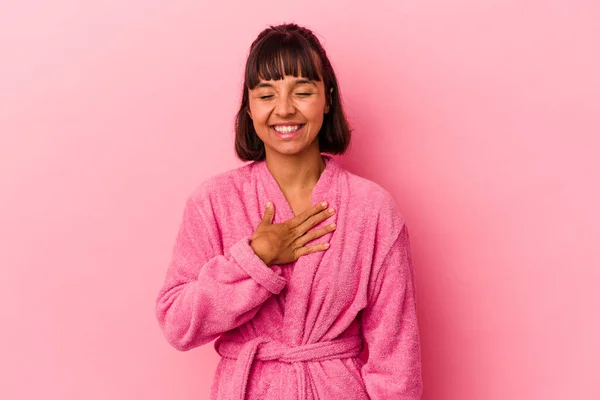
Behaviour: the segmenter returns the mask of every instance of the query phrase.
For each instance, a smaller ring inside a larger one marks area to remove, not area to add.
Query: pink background
[[[210,345],[181,354],[164,341],[154,316],[154,300],[163,279],[186,196],[202,179],[240,165],[233,152],[232,120],[239,101],[243,64],[250,42],[266,25],[294,21],[314,29],[322,39],[338,74],[350,121],[355,129],[353,148],[340,162],[351,171],[380,183],[393,194],[411,232],[417,277],[426,400],[600,399],[600,324],[599,211],[600,58],[598,51],[600,8],[595,1],[474,0],[374,1],[366,8],[363,1],[242,2],[142,1],[22,1],[4,2],[0,7],[0,322],[0,398],[64,400],[206,399],[218,357]]]

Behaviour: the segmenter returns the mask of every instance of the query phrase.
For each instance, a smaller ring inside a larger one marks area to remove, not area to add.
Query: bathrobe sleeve
[[[209,199],[201,199],[197,202],[191,195],[186,204],[182,222],[179,229],[164,282],[156,300],[156,315],[163,333],[170,344],[178,350],[185,351],[209,342],[225,332],[238,327],[253,318],[265,300],[281,291],[287,282],[278,266],[269,267],[251,250],[249,237],[243,237],[226,251],[222,250],[222,241]]]
[[[397,237],[381,257],[370,284],[368,306],[363,310],[362,323],[363,334],[368,345],[368,359],[362,368],[361,373],[371,400],[416,400],[421,398],[422,389],[420,343],[417,320],[414,276],[407,227],[403,225]]]

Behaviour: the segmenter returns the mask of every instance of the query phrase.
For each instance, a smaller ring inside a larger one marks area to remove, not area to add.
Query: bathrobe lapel
[[[310,342],[310,335],[314,321],[308,321],[310,326],[307,326],[307,319],[315,276],[320,265],[324,265],[328,263],[330,253],[326,250],[313,253],[300,257],[296,262],[289,264],[293,268],[291,278],[287,286],[283,318],[282,335],[281,340],[291,346],[296,346]],[[323,226],[336,221],[340,206],[339,174],[340,170],[336,160],[332,156],[323,155],[326,166],[312,192],[312,204],[316,204],[321,201],[326,201],[336,209],[336,214],[317,225],[313,229]],[[281,223],[294,217],[292,209],[277,182],[266,166],[266,161],[258,162],[260,180],[267,198],[261,200],[261,204],[269,200],[275,204],[275,210],[274,223]],[[313,244],[331,241],[330,240],[335,231],[315,239],[307,244]]]

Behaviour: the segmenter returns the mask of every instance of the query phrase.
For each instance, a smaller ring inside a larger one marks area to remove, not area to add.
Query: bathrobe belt
[[[254,360],[268,361],[273,360],[292,364],[295,370],[298,381],[298,399],[302,400],[307,399],[307,367],[304,362],[309,361],[313,362],[334,359],[340,359],[358,356],[362,350],[363,342],[360,336],[349,336],[334,340],[292,347],[267,337],[258,337],[245,343],[237,343],[226,341],[222,341],[220,336],[213,346],[222,357],[236,359],[234,373],[231,384],[232,391],[231,396],[225,397],[229,400],[245,400],[250,369]]]

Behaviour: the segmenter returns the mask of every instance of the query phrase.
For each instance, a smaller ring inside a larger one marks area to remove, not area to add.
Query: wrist
[[[273,260],[266,259],[266,258],[257,252],[253,245],[253,243],[251,239],[249,244],[251,248],[256,255],[256,256],[260,258],[263,263],[268,267],[271,267],[272,263]]]

